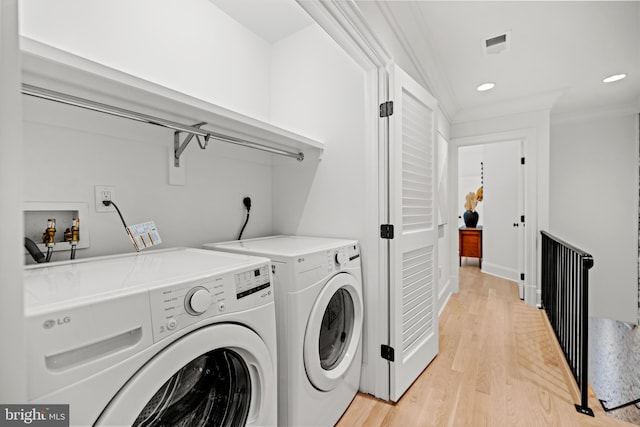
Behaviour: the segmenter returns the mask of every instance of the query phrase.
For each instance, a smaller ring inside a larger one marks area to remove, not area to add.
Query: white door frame
[[[526,266],[527,252],[527,248],[525,244],[525,227],[520,220],[519,224],[519,228],[517,231],[517,246],[519,250],[518,259],[518,271],[524,273]],[[524,214],[526,191],[526,161],[525,164],[521,165],[518,175],[518,205],[519,213]],[[520,299],[524,300],[525,281],[521,276],[518,281],[519,293]],[[525,152],[524,141],[520,141],[519,153],[522,158],[525,158]]]
[[[24,244],[22,207],[23,195],[23,175],[25,171],[23,166],[22,107],[20,88],[21,78],[21,65],[18,36],[18,0],[2,0],[0,11],[0,96],[0,192],[2,199],[0,206],[0,221],[10,226],[5,227],[0,254],[0,270],[4,276],[0,288],[0,334],[8,351],[4,351],[0,371],[0,375],[4,384],[0,389],[0,402],[20,404],[26,403],[27,395],[26,340],[24,331],[23,296],[23,285]]]
[[[539,302],[538,297],[537,274],[538,253],[536,247],[538,223],[537,212],[537,174],[538,162],[536,142],[536,129],[532,128],[498,133],[456,138],[451,139],[449,147],[449,200],[457,200],[458,184],[458,148],[463,146],[480,145],[499,142],[522,141],[524,156],[526,160],[525,175],[525,188],[524,213],[525,217],[524,240],[524,267],[525,279],[523,285],[525,303],[531,306],[536,306]],[[459,290],[458,259],[458,238],[457,233],[450,233],[450,252],[451,268],[455,293]],[[450,209],[449,216],[450,224],[458,224],[458,212]]]

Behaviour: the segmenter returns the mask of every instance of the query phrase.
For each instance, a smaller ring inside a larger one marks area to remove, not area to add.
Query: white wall
[[[550,231],[559,237],[592,254],[594,258],[594,266],[590,271],[590,314],[597,317],[609,318],[632,323],[637,323],[638,303],[638,225],[638,116],[636,114],[554,124],[551,128],[551,158]]]
[[[366,73],[318,26],[313,26],[273,45],[272,92],[272,122],[293,130],[304,129],[307,134],[325,142],[325,147],[321,161],[309,159],[303,163],[279,162],[273,169],[273,224],[275,233],[321,236],[357,239],[360,243],[363,274],[363,295],[365,303],[363,341],[363,388],[372,393],[375,389],[375,363],[379,354],[369,349],[378,349],[380,342],[375,338],[378,331],[368,327],[376,313],[377,302],[371,297],[377,295],[379,285],[378,268],[378,223],[377,141],[366,134],[366,100],[374,108],[377,102],[368,98]]]
[[[314,165],[311,158],[308,163],[283,162],[274,169],[273,191],[274,195],[274,228],[277,232],[362,239],[365,235],[364,225],[365,188],[368,184],[365,180],[365,104],[365,73],[318,26],[312,26],[297,33],[273,46],[272,93],[272,123],[294,130],[304,129],[307,134],[325,142],[325,148],[321,160]]]
[[[244,219],[243,196],[250,196],[253,201],[250,221],[245,231],[246,238],[271,233],[271,162],[268,154],[214,142],[204,151],[192,146],[182,154],[186,160],[186,186],[168,186],[168,155],[173,142],[173,131],[47,101],[24,97],[24,151],[26,162],[24,189],[24,201],[84,202],[89,204],[89,217],[79,225],[91,227],[91,248],[78,250],[78,257],[83,257],[133,251],[133,247],[127,238],[116,212],[96,213],[94,199],[94,185],[115,185],[114,200],[129,225],[153,219],[158,227],[163,242],[162,247],[183,246],[198,246],[202,243],[236,238]],[[54,260],[67,259],[69,252],[54,253]]]
[[[144,79],[262,120],[269,119],[270,61],[270,45],[222,12],[207,0],[134,0],[113,0],[109,1],[91,0],[22,0],[20,4],[22,35]]]
[[[2,199],[0,206],[0,222],[5,225],[0,250],[0,269],[2,276],[0,283],[0,337],[2,344],[0,355],[0,402],[20,404],[26,401],[27,380],[26,375],[26,343],[23,318],[22,258],[21,254],[23,242],[21,205],[22,201],[22,168],[23,162],[20,118],[21,112],[20,77],[20,63],[17,32],[18,21],[17,16],[18,3],[14,0],[2,1],[0,9],[0,94],[0,174],[0,192]]]
[[[244,238],[272,234],[271,156],[256,151],[214,142],[204,151],[192,146],[185,151],[187,184],[183,186],[168,186],[168,155],[173,143],[173,131],[32,98],[25,98],[24,132],[26,161],[24,201],[84,202],[89,204],[89,218],[80,224],[91,228],[91,247],[77,253],[82,257],[132,251],[132,246],[126,237],[116,213],[96,213],[94,205],[94,185],[112,185],[116,187],[114,199],[129,225],[154,219],[163,240],[163,247],[180,246],[198,246],[202,243],[236,238],[244,219],[243,197],[250,196],[252,200],[251,219],[245,231]],[[26,36],[225,107],[260,118],[269,117],[271,46],[204,0],[181,2],[120,1],[108,2],[66,0],[55,4],[34,0],[22,2],[22,34]],[[68,258],[68,251],[53,255],[53,260]]]

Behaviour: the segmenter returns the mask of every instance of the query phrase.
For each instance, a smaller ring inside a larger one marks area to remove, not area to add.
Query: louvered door
[[[390,344],[395,350],[394,360],[390,365],[390,399],[396,402],[438,353],[437,264],[437,199],[435,194],[436,170],[435,118],[436,100],[397,66],[390,71],[390,94],[394,104],[394,111],[389,120],[389,185],[390,221],[395,227],[395,237],[390,244]]]

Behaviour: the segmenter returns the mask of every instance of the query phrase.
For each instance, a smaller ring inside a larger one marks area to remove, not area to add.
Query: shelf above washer
[[[179,132],[188,132],[191,128],[196,129],[191,123],[207,123],[197,130],[210,134],[213,139],[301,159],[309,152],[313,152],[313,157],[320,158],[325,144],[318,141],[273,125],[131,75],[27,38],[21,38],[23,73],[23,93],[34,96],[33,86],[41,92],[53,91],[58,99],[41,97],[99,111],[93,105],[106,106],[117,112],[125,111],[128,115],[116,114],[123,117],[171,128]],[[79,98],[87,105],[78,105],[65,100]],[[185,146],[174,149],[177,160]],[[164,123],[179,125],[187,130],[169,126]],[[197,133],[187,133],[192,136]]]

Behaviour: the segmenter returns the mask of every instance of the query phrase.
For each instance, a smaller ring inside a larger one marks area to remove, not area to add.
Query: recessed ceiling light
[[[495,83],[489,82],[488,83],[484,83],[478,86],[477,89],[479,91],[487,91],[495,87]]]
[[[603,82],[608,83],[614,82],[625,78],[626,76],[627,75],[623,73],[621,74],[612,75],[603,79]]]

